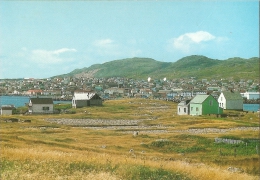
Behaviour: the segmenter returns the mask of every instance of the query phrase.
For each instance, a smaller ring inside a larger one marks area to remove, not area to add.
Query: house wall
[[[90,105],[88,101],[89,100],[76,100],[74,101],[75,103],[73,107],[78,108],[85,107]]]
[[[89,100],[75,100],[71,102],[73,102],[72,105],[73,108],[78,108],[90,106],[94,105],[97,106],[102,105],[102,99],[93,99]]]
[[[52,105],[54,104],[32,104],[32,108],[31,109],[33,114],[36,113],[53,113],[54,106]],[[44,110],[43,107],[49,107],[49,110]]]
[[[223,109],[221,108],[219,108],[219,103],[211,96],[209,96],[202,104],[202,113],[203,115],[212,114],[223,114]]]
[[[202,104],[200,104],[190,103],[190,115],[202,115]]]
[[[0,112],[1,115],[12,115],[12,110],[5,110],[1,109]]]
[[[228,100],[226,103],[226,109],[238,110],[242,110],[243,108],[243,100]]]
[[[91,98],[90,102],[90,106],[95,105],[95,106],[99,106],[102,105],[102,99],[94,99],[92,100]]]
[[[226,99],[223,94],[224,93],[221,93],[218,99],[219,107],[220,107],[224,109],[226,109]]]
[[[187,106],[178,106],[178,107],[177,111],[178,115],[188,115],[189,113],[189,107]]]

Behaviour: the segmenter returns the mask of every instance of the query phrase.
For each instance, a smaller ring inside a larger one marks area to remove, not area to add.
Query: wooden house
[[[53,99],[51,98],[41,98],[37,97],[35,98],[30,98],[28,106],[28,112],[32,114],[49,114],[54,112],[54,110]]]
[[[219,107],[224,108],[222,109],[238,110],[242,110],[243,108],[243,98],[239,92],[225,91],[226,92],[222,92],[218,98]]]
[[[94,106],[101,106],[102,104],[102,98],[97,94],[93,92],[77,92],[76,94],[75,92],[72,100],[72,107],[75,108],[79,108],[84,107],[96,105]]]
[[[190,115],[199,115],[216,114],[221,114],[223,113],[223,109],[219,107],[218,101],[212,96],[210,95],[196,95],[190,102]]]

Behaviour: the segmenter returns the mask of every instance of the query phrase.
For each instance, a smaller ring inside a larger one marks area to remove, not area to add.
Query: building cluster
[[[129,78],[114,77],[110,78],[73,78],[67,77],[63,78],[35,79],[32,78],[20,79],[0,79],[0,95],[19,95],[36,96],[38,95],[51,97],[54,99],[72,100],[75,91],[86,91],[95,92],[103,99],[110,99],[126,97],[130,97],[153,98],[173,100],[179,102],[182,100],[189,99],[199,94],[210,94],[217,98],[221,92],[232,90],[239,93],[254,92],[259,92],[259,80],[246,80],[242,79],[234,81],[232,78],[228,79],[211,80],[203,79],[197,79],[194,77],[184,79],[175,79],[167,80],[166,78],[162,79],[155,79],[149,78],[146,80],[137,80]]]
[[[216,114],[218,115],[223,114],[223,109],[236,110],[243,110],[243,98],[240,93],[231,91],[225,91],[221,93],[217,100],[211,95],[197,95],[190,100],[181,101],[178,105],[178,107],[177,111],[178,115],[199,115]]]
[[[243,80],[237,81],[220,79],[222,80],[210,80],[204,79],[198,80],[193,77],[186,79],[177,79],[167,80],[166,78],[159,80],[154,80],[150,78],[147,80],[137,80],[126,78],[115,77],[113,78],[64,78],[42,79],[26,79],[0,80],[0,91],[1,95],[20,95],[31,96],[28,106],[28,113],[53,113],[54,111],[53,100],[70,100],[73,108],[77,108],[96,105],[102,105],[102,100],[122,98],[143,98],[162,99],[179,103],[177,111],[179,115],[193,115],[216,114],[222,114],[224,109],[230,109],[243,110],[243,103],[244,99],[259,99],[259,81]],[[12,109],[12,107],[4,107],[3,105],[2,111]]]

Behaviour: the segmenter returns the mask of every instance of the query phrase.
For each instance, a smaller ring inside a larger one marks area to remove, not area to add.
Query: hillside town
[[[182,100],[189,99],[198,94],[210,94],[217,99],[221,92],[226,91],[232,91],[241,93],[243,97],[249,92],[259,92],[259,80],[246,80],[242,79],[234,81],[232,78],[228,79],[214,79],[210,80],[204,79],[197,79],[194,77],[179,79],[173,79],[169,80],[165,78],[161,79],[157,79],[149,78],[145,80],[137,80],[129,78],[116,77],[106,78],[84,78],[66,77],[62,78],[35,79],[33,78],[15,79],[0,79],[0,95],[39,96],[43,96],[50,97],[56,100],[72,100],[74,92],[94,92],[100,96],[103,100],[129,97],[152,98],[159,99],[172,100],[179,103]]]

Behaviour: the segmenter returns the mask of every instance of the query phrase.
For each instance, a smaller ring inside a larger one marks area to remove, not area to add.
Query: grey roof
[[[190,100],[186,100],[184,101],[180,101],[182,102],[178,103],[178,106],[187,106],[190,102]]]
[[[204,102],[205,99],[209,97],[209,95],[196,95],[191,101],[190,103],[199,103],[199,104]]]
[[[1,108],[3,110],[13,110],[14,108],[14,106],[10,105],[2,105]]]
[[[243,100],[243,98],[239,92],[235,92],[225,91],[226,92],[222,92],[224,96],[226,99],[227,100]]]
[[[51,98],[40,98],[36,97],[38,98],[31,98],[30,100],[32,104],[53,104],[53,99]]]
[[[186,102],[184,101],[180,101],[182,102],[178,103],[178,106],[182,106],[186,105]]]

